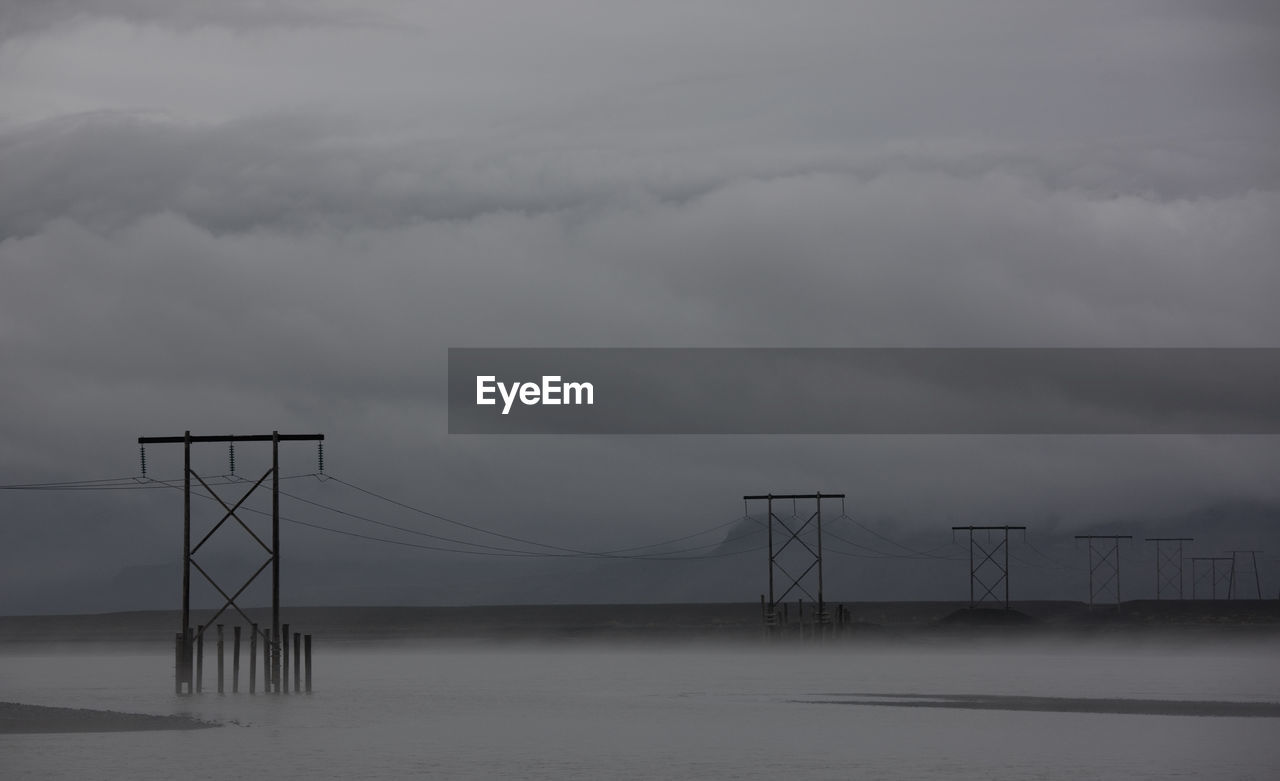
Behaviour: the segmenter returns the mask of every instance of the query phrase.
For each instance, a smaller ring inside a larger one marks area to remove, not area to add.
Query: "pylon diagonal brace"
[[[244,583],[232,596],[228,595],[196,561],[191,560],[191,565],[223,596],[226,601],[220,609],[206,622],[206,626],[212,625],[228,606],[232,607],[250,624],[254,623],[234,601],[274,559],[268,558]]]
[[[1009,530],[1026,530],[1025,526],[969,526],[951,526],[953,537],[956,531],[968,532],[969,572],[969,607],[973,608],[990,598],[994,601],[999,601],[999,597],[994,590],[1003,584],[1005,588],[1004,601],[1006,610],[1010,608],[1009,593],[1010,574],[1009,557]],[[974,535],[976,531],[1000,532],[993,545],[988,534],[988,541],[986,545]],[[980,573],[985,570],[990,571],[991,566],[999,573],[995,582],[989,585],[980,577]],[[1004,557],[1003,562],[996,558],[1002,552]],[[979,585],[983,591],[982,595],[977,594]],[[980,553],[981,559],[976,559]]]
[[[1171,590],[1180,583],[1182,573],[1181,568],[1181,557],[1179,548],[1171,551],[1161,552],[1161,561],[1163,568],[1168,569],[1168,573],[1161,573],[1160,591],[1162,592],[1167,588]]]
[[[1000,563],[992,558],[999,552],[1005,543],[1001,542],[994,547],[989,552],[983,547],[981,543],[975,543],[979,551],[985,554],[984,558],[972,569],[975,574],[979,571],[990,561],[1003,571],[1003,567],[1001,567]]]
[[[226,511],[223,517],[201,540],[189,553],[194,554],[221,526],[229,518],[233,518],[269,555],[273,551],[236,515],[236,511],[274,470],[269,468],[263,475],[241,498],[233,507],[229,507],[222,499],[198,474],[193,471],[191,473],[209,493]]]
[[[993,584],[989,586],[983,581],[981,577],[975,573],[973,577],[978,584],[984,588],[984,592],[982,596],[978,598],[977,602],[983,602],[989,595],[994,601],[999,601],[999,597],[993,591],[1003,583],[1007,575],[1003,571]]]
[[[789,536],[786,542],[773,553],[775,557],[783,552],[792,541],[798,542],[807,552],[816,557],[818,554],[799,536],[810,523],[817,517],[816,511],[797,529],[793,530],[780,518],[775,517],[781,527],[786,530]]]
[[[811,571],[817,566],[817,562],[813,561],[798,577],[792,577],[788,571],[783,567],[775,562],[775,566],[787,576],[792,581],[791,586],[789,586],[777,600],[778,604],[784,602],[788,594],[793,590],[798,588],[813,601],[817,601],[810,591],[803,586],[801,582],[805,577]]]
[[[1107,565],[1114,567],[1114,562],[1110,561],[1114,553],[1118,556],[1118,544],[1109,548],[1102,548],[1096,549],[1098,558],[1094,569]],[[1091,551],[1094,550],[1091,546]]]

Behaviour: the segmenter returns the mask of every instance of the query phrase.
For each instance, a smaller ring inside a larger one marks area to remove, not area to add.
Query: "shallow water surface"
[[[1280,702],[1280,677],[1269,645],[1198,646],[1193,649],[1085,645],[917,647],[909,646],[647,646],[422,644],[417,646],[316,648],[315,695],[172,695],[171,656],[138,653],[6,654],[0,657],[0,700],[150,713],[185,713],[226,723],[221,729],[178,732],[0,735],[0,774],[7,777],[171,779],[268,776],[324,779],[428,777],[451,778],[880,778],[891,779],[1162,778],[1271,778],[1280,761],[1280,719],[1263,713],[1119,712],[1073,707],[1000,708],[1012,702],[1147,701],[1254,703]],[[982,707],[919,707],[947,701],[979,703]]]

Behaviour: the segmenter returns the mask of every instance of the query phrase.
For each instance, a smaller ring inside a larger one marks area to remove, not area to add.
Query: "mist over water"
[[[125,777],[141,779],[252,777],[365,778],[901,778],[1269,778],[1280,762],[1276,718],[1258,718],[843,705],[855,693],[1280,703],[1273,640],[1216,641],[1184,645],[1149,639],[1140,643],[1062,641],[794,644],[423,643],[317,646],[314,695],[214,694],[216,668],[206,656],[206,694],[187,698],[172,695],[171,656],[101,647],[77,653],[38,653],[29,648],[3,650],[0,700],[162,714],[188,714],[225,723],[222,728],[194,731],[0,736],[0,771],[8,777]]]

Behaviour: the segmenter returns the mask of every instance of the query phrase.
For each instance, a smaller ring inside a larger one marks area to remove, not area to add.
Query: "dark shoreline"
[[[438,640],[533,641],[626,640],[688,641],[761,639],[764,633],[759,603],[723,603],[715,604],[623,605],[525,605],[458,607],[283,607],[282,618],[295,631],[311,633],[326,644]],[[1280,600],[1161,601],[1136,600],[1116,606],[1090,608],[1079,602],[1014,602],[1010,611],[988,607],[971,611],[965,602],[835,602],[846,607],[852,621],[833,629],[844,640],[896,640],[928,642],[941,639],[997,637],[1154,638],[1174,636],[1188,640],[1280,636]],[[0,648],[95,644],[170,647],[180,620],[178,611],[138,611],[104,614],[0,617]],[[798,605],[790,604],[784,635],[812,634],[812,609],[806,604],[802,623],[797,621]],[[247,611],[251,619],[269,627],[270,612],[256,607]],[[219,620],[230,627],[247,623],[239,615],[224,614]],[[193,624],[207,620],[212,611],[193,611]]]
[[[35,734],[202,729],[216,727],[221,725],[187,716],[139,714],[114,711],[44,706],[7,702],[0,702],[0,734]]]
[[[1194,717],[1270,718],[1280,718],[1280,703],[1185,700],[1164,700],[1121,698],[1090,698],[971,694],[966,695],[897,693],[850,693],[824,695],[820,698],[808,698],[792,700],[798,703],[874,707],[928,708],[1126,715],[1148,715]]]

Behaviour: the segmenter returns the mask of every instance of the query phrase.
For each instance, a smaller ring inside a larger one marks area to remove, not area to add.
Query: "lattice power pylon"
[[[1184,599],[1183,556],[1183,542],[1191,542],[1195,538],[1145,538],[1146,541],[1156,542],[1156,600],[1164,599],[1166,590],[1170,593],[1170,599],[1176,591],[1176,598],[1180,600]],[[1165,543],[1169,544],[1166,549]]]
[[[1119,548],[1119,540],[1132,539],[1132,535],[1076,535],[1076,540],[1083,539],[1088,541],[1089,561],[1089,605],[1090,609],[1109,596],[1113,596],[1115,605],[1118,611],[1121,603],[1120,577],[1121,571]]]
[[[272,625],[270,637],[263,638],[271,648],[271,664],[266,690],[279,693],[281,689],[281,654],[288,652],[282,645],[280,614],[279,448],[280,442],[323,441],[323,434],[287,434],[194,436],[188,431],[182,436],[138,438],[139,445],[180,443],[184,445],[184,487],[183,565],[181,642],[176,666],[175,689],[178,693],[193,693],[193,650],[199,639],[191,625],[190,592],[192,568],[208,581],[225,601],[212,617],[202,625],[209,628],[228,608],[232,608],[252,624],[235,600],[270,565],[272,582]],[[272,465],[235,503],[229,504],[191,467],[191,444],[196,443],[230,443],[229,447],[238,442],[270,442],[272,446]],[[229,520],[235,521],[267,556],[254,573],[233,592],[223,588],[193,557]],[[242,505],[269,477],[271,494],[271,544],[267,544],[236,514]],[[219,503],[225,512],[217,523],[193,546],[192,541],[191,504],[193,478]]]
[[[1237,577],[1249,574],[1253,575],[1255,581],[1256,599],[1262,599],[1262,594],[1256,560],[1256,555],[1261,550],[1231,550],[1230,580],[1228,590],[1228,599],[1240,599],[1237,585],[1240,582]],[[1250,562],[1248,570],[1237,566],[1237,559],[1247,554]]]
[[[1190,557],[1192,568],[1192,582],[1193,590],[1192,599],[1200,599],[1200,584],[1207,580],[1210,600],[1218,600],[1218,586],[1225,583],[1227,594],[1230,589],[1230,565],[1233,561],[1233,557],[1202,557]],[[1206,571],[1202,572],[1200,566],[1203,562],[1207,564]]]
[[[766,628],[777,631],[781,623],[779,608],[794,591],[805,596],[816,606],[815,622],[820,628],[830,624],[823,591],[822,500],[844,499],[844,494],[819,494],[754,495],[744,496],[744,501],[763,500],[767,502],[768,523],[768,595],[764,613]],[[806,515],[807,509],[785,518],[775,513],[775,502],[790,502],[794,511],[797,501],[813,501],[813,512]],[[811,526],[815,532],[813,544],[801,537]]]
[[[953,526],[951,531],[967,530],[969,534],[969,576],[970,594],[969,607],[973,608],[989,598],[993,601],[999,601],[996,591],[1002,584],[1004,588],[1003,602],[1006,610],[1010,609],[1009,572],[1009,555],[1008,532],[1012,530],[1026,530],[1025,526],[1005,526]],[[988,531],[988,537],[985,544],[973,535],[975,531]],[[1002,534],[993,545],[989,534],[999,530]],[[975,554],[980,554],[981,558],[975,563]],[[978,594],[976,587],[982,586],[982,592]],[[988,582],[993,576],[994,580]]]

